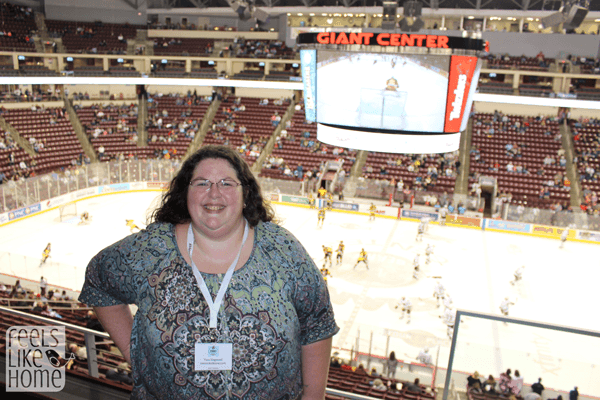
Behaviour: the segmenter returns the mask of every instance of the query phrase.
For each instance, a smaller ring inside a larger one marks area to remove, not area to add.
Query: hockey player
[[[445,288],[439,279],[438,281],[437,279],[436,283],[433,296],[436,298],[437,306],[439,308],[441,299],[444,299],[445,295]]]
[[[357,267],[360,262],[364,262],[366,266],[367,269],[369,269],[368,265],[367,254],[363,247],[360,253],[357,262],[354,267],[355,268]]]
[[[45,263],[50,256],[51,250],[51,243],[48,243],[44,250],[43,249],[41,264],[40,262],[40,266]]]
[[[318,212],[318,221],[317,226],[321,226],[322,227],[324,222],[325,216],[325,210],[324,208],[320,208]]]
[[[330,273],[329,269],[324,266],[320,269],[321,273],[326,284],[328,283],[328,277],[331,277],[331,273]]]
[[[567,239],[569,232],[569,228],[565,228],[562,233],[561,236],[560,241],[561,239],[561,243],[559,248],[564,248],[564,245],[567,240]]]
[[[330,268],[332,265],[332,249],[323,245],[322,247],[324,252],[324,262],[323,267],[325,267],[327,263],[328,260]]]
[[[455,322],[455,311],[451,308],[453,307],[448,307],[445,311],[442,317],[441,317],[444,323],[447,327],[447,335],[451,340]]]
[[[444,205],[439,211],[439,224],[441,225],[445,225],[446,223],[446,216],[448,212],[446,205]]]
[[[426,256],[426,264],[429,264],[431,260],[430,258],[433,253],[434,246],[432,244],[428,244],[425,252]]]
[[[79,225],[84,224],[88,224],[90,221],[90,216],[88,212],[86,211],[84,211],[81,215]]]
[[[340,242],[337,249],[336,250],[336,265],[341,265],[343,260],[343,254],[345,247],[345,246],[342,240]]]
[[[328,193],[327,196],[327,210],[330,211],[333,209],[333,195],[332,193]]]
[[[401,312],[400,320],[401,319],[405,318],[404,317],[405,312],[407,316],[407,324],[410,323],[411,314],[412,306],[411,300],[403,296],[399,303],[395,306],[395,310],[401,307],[402,314]]]
[[[311,192],[308,196],[309,206],[310,209],[315,209],[315,204],[316,202],[314,197]]]
[[[421,255],[417,254],[414,259],[413,262],[414,271],[413,272],[413,277],[414,279],[418,279],[418,275],[420,270],[420,256]]]
[[[509,309],[510,305],[514,305],[514,303],[510,301],[508,297],[507,297],[501,302],[500,309],[501,311],[504,316],[508,316],[509,314]]]
[[[453,301],[451,297],[448,293],[446,293],[444,299],[443,303],[445,308],[444,307],[444,312],[447,310],[452,308]]]
[[[430,218],[428,217],[423,217],[421,220],[421,222],[423,226],[424,233],[426,233],[428,231],[429,221],[430,223]]]
[[[140,230],[141,232],[141,228],[140,228],[135,224],[134,220],[126,220],[126,227],[127,225],[130,229],[130,232],[133,233],[134,233],[134,229],[137,229],[139,233]]]
[[[423,235],[425,231],[425,227],[423,223],[421,221],[418,226],[418,233],[417,231],[416,241],[417,241],[421,242],[423,238]]]
[[[417,360],[424,364],[429,365],[433,364],[432,363],[432,358],[430,354],[429,355],[429,351],[428,347],[425,347],[424,349],[420,351],[417,357]]]
[[[370,211],[369,217],[369,221],[374,220],[375,220],[376,212],[377,209],[373,202],[370,206],[369,209],[369,213]]]
[[[514,273],[514,280],[510,281],[511,286],[512,285],[515,285],[518,281],[522,279],[522,273],[525,266],[520,266]]]

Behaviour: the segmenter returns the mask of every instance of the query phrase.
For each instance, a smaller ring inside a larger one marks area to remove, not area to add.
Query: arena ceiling
[[[562,1],[558,0],[420,0],[424,8],[462,9],[505,10],[517,10],[521,11],[534,10],[555,11],[560,8]],[[382,0],[243,0],[247,3],[260,7],[341,7],[382,7]],[[229,7],[227,0],[148,0],[148,8],[198,8]],[[589,3],[589,11],[600,11],[600,0],[567,0],[563,2]],[[404,0],[398,0],[399,7],[403,6]],[[137,0],[122,0],[128,2]]]

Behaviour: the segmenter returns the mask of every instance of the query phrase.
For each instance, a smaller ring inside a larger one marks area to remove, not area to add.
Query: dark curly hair
[[[208,145],[203,147],[186,159],[176,176],[171,181],[168,191],[164,194],[160,207],[152,213],[151,218],[152,222],[166,222],[174,225],[191,221],[187,203],[187,197],[189,186],[194,170],[199,163],[206,159],[225,159],[236,172],[237,176],[243,187],[243,198],[244,202],[243,215],[253,228],[261,221],[268,222],[274,220],[274,212],[270,204],[263,199],[259,184],[244,159],[234,150],[226,146],[216,145]]]

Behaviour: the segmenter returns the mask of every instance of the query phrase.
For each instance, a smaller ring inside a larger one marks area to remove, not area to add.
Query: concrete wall
[[[521,105],[500,103],[482,102],[475,102],[474,105],[476,112],[489,113],[493,113],[496,109],[506,114],[516,115],[551,116],[557,116],[558,112],[558,107],[553,107],[535,106],[529,105],[525,106]],[[600,118],[600,110],[584,109],[571,109],[571,117],[574,118],[584,117],[593,118]]]
[[[104,0],[100,1],[92,0],[46,0],[44,8],[46,19],[65,20],[91,22],[100,20],[106,23],[125,23],[146,25],[146,2],[139,2],[139,8],[135,9],[121,0]]]

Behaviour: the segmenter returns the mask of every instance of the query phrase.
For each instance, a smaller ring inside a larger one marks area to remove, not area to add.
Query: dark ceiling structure
[[[552,0],[420,0],[424,8],[443,9],[466,9],[531,11],[535,10],[544,11],[558,11],[562,4],[570,1]],[[382,7],[382,0],[253,0],[246,2],[258,7],[341,7]],[[230,7],[226,0],[148,0],[148,8],[197,8]],[[589,0],[589,11],[600,11],[600,0]],[[402,7],[404,0],[398,0],[398,6]]]

